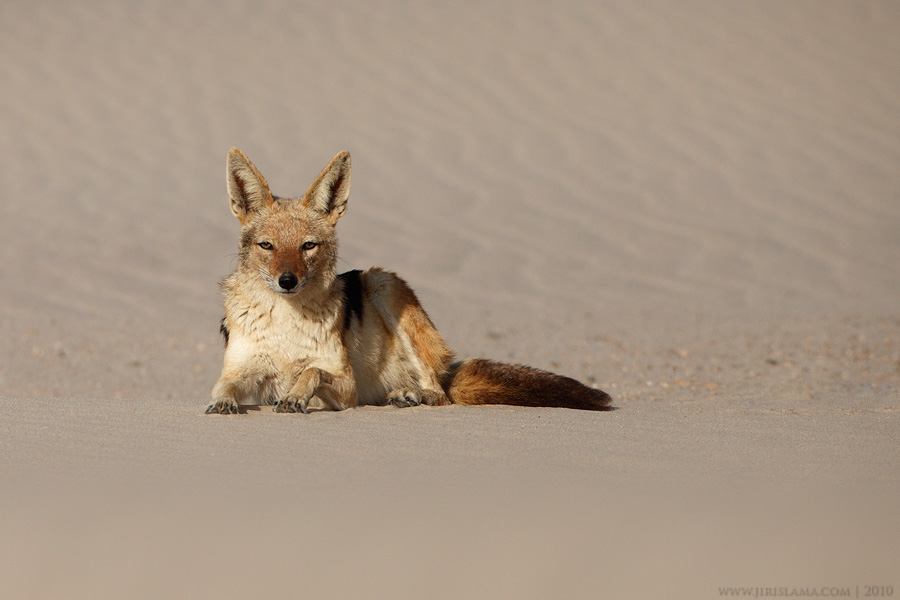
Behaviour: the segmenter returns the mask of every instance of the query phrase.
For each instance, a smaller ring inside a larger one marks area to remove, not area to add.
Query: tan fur
[[[206,413],[236,414],[242,404],[272,404],[278,412],[306,412],[311,405],[335,411],[366,404],[401,406],[486,403],[602,409],[610,402],[610,396],[565,377],[526,367],[473,359],[452,365],[453,355],[407,284],[395,274],[375,267],[364,272],[336,273],[337,250],[336,223],[346,210],[349,195],[351,166],[349,152],[339,152],[300,199],[274,198],[264,178],[242,152],[233,147],[227,158],[227,185],[231,209],[242,225],[238,268],[222,284],[226,303],[222,329],[227,341],[222,375],[214,387]]]

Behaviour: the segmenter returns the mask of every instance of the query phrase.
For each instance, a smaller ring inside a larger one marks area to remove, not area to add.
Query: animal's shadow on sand
[[[265,410],[272,411],[272,407],[268,405],[241,405],[239,408],[239,414],[246,414],[250,412],[261,412]],[[608,412],[620,410],[620,407],[614,406],[606,406],[587,412]],[[320,412],[333,412],[323,408],[309,407],[309,413]],[[569,410],[580,410],[578,409],[566,409]],[[491,405],[483,405],[487,407]]]

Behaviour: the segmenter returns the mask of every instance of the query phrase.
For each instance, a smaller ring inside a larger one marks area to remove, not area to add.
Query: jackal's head
[[[345,151],[338,153],[316,179],[302,198],[286,199],[273,196],[265,179],[244,154],[236,148],[231,148],[227,160],[227,182],[231,211],[241,221],[240,260],[239,269],[252,276],[258,274],[274,292],[284,296],[293,296],[305,290],[325,289],[335,280],[337,253],[336,223],[346,210],[349,193],[351,164],[349,153]]]

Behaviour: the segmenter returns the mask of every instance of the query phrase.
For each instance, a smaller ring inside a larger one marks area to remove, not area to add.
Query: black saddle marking
[[[344,307],[345,329],[349,329],[354,314],[361,324],[363,317],[363,293],[361,277],[361,270],[354,270],[339,275],[339,279],[344,283],[344,294],[343,303]]]

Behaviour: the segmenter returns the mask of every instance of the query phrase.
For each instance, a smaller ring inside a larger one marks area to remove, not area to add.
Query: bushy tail
[[[499,404],[536,407],[556,407],[589,410],[608,410],[612,398],[601,390],[588,387],[571,378],[526,366],[504,364],[484,359],[468,359],[453,365],[450,370],[447,392],[453,403],[468,405]]]

